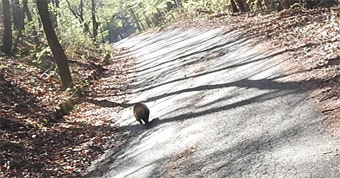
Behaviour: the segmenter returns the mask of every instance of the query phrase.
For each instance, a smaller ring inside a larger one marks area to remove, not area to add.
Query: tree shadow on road
[[[122,143],[113,148],[112,150],[108,150],[107,153],[102,156],[102,158],[97,161],[93,167],[89,169],[89,170],[84,177],[95,177],[102,176],[106,173],[112,171],[119,172],[121,170],[115,170],[111,165],[124,166],[128,167],[135,164],[135,160],[138,155],[144,151],[140,150],[131,150],[139,145],[142,140],[149,137],[152,133],[157,132],[160,128],[157,127],[160,118],[153,118],[150,125],[142,125],[138,123],[125,126],[118,127],[117,132],[114,134],[119,136],[115,140]],[[129,175],[141,170],[150,166],[158,166],[167,159],[165,157],[164,160],[158,160],[154,162],[143,165],[141,165],[139,169],[132,171]],[[136,155],[123,162],[116,162],[117,157],[123,158],[127,156],[127,152]]]
[[[190,159],[179,162],[178,168],[185,167],[185,169],[176,170],[178,175],[192,176],[205,174],[206,175],[221,177],[238,177],[241,175],[249,175],[247,176],[256,175],[264,175],[268,170],[267,174],[271,175],[276,170],[269,170],[275,168],[274,164],[278,164],[279,162],[268,165],[267,155],[270,155],[274,147],[279,151],[281,147],[285,147],[285,143],[289,140],[297,139],[303,135],[304,130],[308,125],[298,123],[286,129],[277,132],[273,134],[266,134],[250,136],[235,144],[223,142],[217,144],[223,146],[223,149],[217,148],[211,153],[196,157],[195,159]],[[287,170],[281,170],[286,171],[292,170],[292,165],[286,165],[282,163],[276,166],[287,166]],[[237,135],[241,133],[230,133]],[[164,172],[165,176],[169,172]]]
[[[161,99],[168,98],[185,93],[194,92],[202,92],[231,87],[237,88],[237,90],[242,89],[250,89],[250,88],[267,91],[265,93],[255,96],[230,104],[224,105],[223,102],[229,98],[235,97],[238,95],[232,96],[226,95],[226,97],[216,99],[215,102],[211,102],[210,105],[220,102],[220,106],[207,109],[201,111],[197,111],[193,110],[191,112],[185,113],[171,117],[162,117],[159,124],[176,121],[190,119],[209,114],[230,109],[232,109],[254,103],[262,102],[276,98],[296,93],[303,93],[313,88],[302,88],[302,82],[280,82],[275,80],[281,77],[275,77],[270,79],[261,79],[257,80],[243,79],[238,81],[220,84],[204,85],[184,89],[163,94],[149,98],[142,102],[149,102],[156,101]],[[172,113],[177,113],[177,110],[185,109],[189,106],[184,106],[175,110],[167,109],[171,110],[167,113],[165,115]],[[303,86],[306,86],[305,83]],[[194,98],[195,96],[191,96]]]
[[[279,63],[275,63],[261,69],[257,72],[236,81],[232,81],[228,80],[227,75],[225,80],[211,84],[203,83],[197,86],[193,86],[175,90],[170,90],[166,93],[156,93],[141,102],[156,102],[160,100],[165,100],[183,94],[193,93],[190,97],[198,97],[193,94],[197,92],[203,93],[209,91],[233,88],[236,90],[243,90],[252,89],[261,91],[259,94],[251,95],[240,100],[227,102],[225,101],[238,96],[227,93],[223,96],[202,105],[192,107],[193,103],[184,103],[174,106],[168,106],[167,111],[155,121],[155,125],[148,129],[138,124],[123,125],[119,127],[119,131],[126,135],[124,146],[119,148],[106,157],[97,168],[97,172],[103,165],[107,166],[115,161],[118,156],[125,158],[127,153],[125,151],[133,148],[141,143],[143,139],[150,137],[152,133],[155,133],[167,123],[199,118],[198,117],[250,105],[256,103],[260,103],[280,97],[308,91],[311,88],[302,88],[301,82],[281,81],[281,77],[274,76],[261,79],[252,79],[251,77],[265,71],[276,67]],[[242,67],[249,69],[254,66],[258,67],[256,63],[265,62],[269,59],[287,52],[284,50],[279,51],[272,53],[252,54],[244,58],[236,56],[234,61],[228,60],[228,54],[220,56],[212,60],[224,60],[221,66],[216,67],[210,70],[200,72],[187,76],[176,78],[170,77],[169,81],[162,81],[164,76],[170,76],[174,74],[189,61],[192,64],[206,62],[206,57],[210,52],[219,48],[228,50],[230,45],[241,45],[249,40],[245,38],[236,39],[216,44],[210,44],[203,50],[196,51],[192,50],[188,52],[186,48],[182,50],[170,50],[170,54],[163,54],[139,63],[142,67],[137,70],[136,78],[144,81],[130,86],[134,89],[130,94],[135,94],[150,90],[170,84],[175,84],[191,79],[195,79],[213,74],[219,75],[220,73]],[[214,156],[223,157],[229,154],[228,161],[224,162],[219,162],[215,169],[209,170],[213,173],[225,168],[230,168],[230,171],[226,170],[225,176],[235,175],[232,171],[239,169],[250,170],[253,165],[240,167],[240,164],[232,165],[239,160],[247,160],[251,161],[263,159],[261,154],[267,152],[273,144],[281,143],[282,140],[292,137],[298,137],[299,132],[305,127],[298,123],[285,130],[278,132],[273,135],[262,135],[250,138],[227,148],[206,156],[202,161],[197,161],[192,166],[200,168],[214,160]],[[144,39],[144,45],[134,49],[136,51],[142,51],[149,48],[148,44],[153,44],[158,42],[162,42],[162,38],[154,39],[150,37]],[[164,161],[169,159],[165,157],[160,160],[154,167],[151,174],[160,175],[162,174],[159,169]],[[159,45],[157,49],[151,49],[149,53],[177,44],[175,42],[167,44]],[[156,73],[158,69],[154,69],[163,65],[170,64],[175,61],[180,61],[175,65],[165,66],[164,72]],[[168,55],[178,56],[172,59],[158,63],[156,61],[161,57],[165,57]],[[128,166],[135,160],[137,156],[130,156],[123,164]],[[202,42],[208,42],[208,38],[197,42],[189,49],[193,49]],[[140,165],[140,169],[135,170],[134,173],[140,170],[155,163],[149,163],[145,165]],[[181,36],[172,38],[177,42],[183,41]],[[109,171],[116,168],[112,166],[104,171]],[[125,106],[128,107],[132,106],[132,104]],[[137,150],[139,154],[142,151]],[[187,172],[183,174],[191,174]]]
[[[258,56],[254,55],[250,56],[249,57],[244,59],[239,60],[243,62],[238,62],[234,64],[227,64],[228,61],[226,61],[226,65],[222,67],[219,67],[215,69],[198,73],[193,75],[185,76],[180,78],[174,79],[164,82],[160,81],[160,82],[150,84],[148,81],[149,80],[153,82],[159,78],[163,77],[165,75],[169,75],[173,74],[182,67],[182,63],[180,66],[172,66],[168,69],[161,73],[161,75],[160,75],[155,78],[149,78],[147,77],[147,73],[143,73],[143,76],[138,76],[146,81],[141,84],[137,85],[131,85],[131,88],[135,88],[136,89],[131,92],[129,92],[130,94],[142,92],[155,88],[174,83],[187,80],[187,79],[201,77],[206,75],[234,69],[238,67],[240,67],[251,64],[259,62],[264,61],[269,58],[272,58],[279,55],[283,54],[285,51],[278,51],[278,52],[270,54],[263,56]],[[205,62],[200,60],[205,58],[203,57],[199,57],[201,58],[196,57],[190,62],[194,63]],[[186,60],[182,59],[180,59],[184,61]],[[151,72],[149,73],[153,73],[155,72]]]

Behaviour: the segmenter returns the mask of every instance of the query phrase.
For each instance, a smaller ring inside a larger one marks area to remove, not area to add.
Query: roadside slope
[[[93,175],[105,177],[240,177],[250,176],[261,177],[283,176],[296,177],[300,176],[331,177],[340,177],[339,141],[329,136],[325,131],[321,115],[307,98],[308,89],[301,87],[299,83],[290,81],[280,73],[280,61],[274,58],[285,52],[279,51],[264,51],[249,39],[243,38],[235,33],[226,33],[219,29],[203,31],[199,31],[190,29],[183,31],[176,29],[171,31],[141,35],[124,40],[116,44],[116,48],[128,48],[136,59],[135,83],[131,86],[130,104],[140,101],[145,102],[151,110],[151,119],[158,118],[154,123],[152,128],[146,129],[135,121],[132,115],[131,108],[127,108],[123,113],[123,117],[117,123],[121,130],[127,134],[129,138],[126,145],[122,150],[110,153],[105,159],[98,163],[98,169]]]

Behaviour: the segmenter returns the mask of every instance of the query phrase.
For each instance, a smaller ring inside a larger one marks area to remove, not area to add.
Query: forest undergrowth
[[[78,49],[68,55],[74,81],[74,86],[65,91],[60,90],[61,84],[56,71],[52,56],[46,52],[41,61],[32,59],[31,55],[19,59],[15,57],[1,57],[0,76],[0,130],[1,134],[0,139],[0,177],[28,177],[65,176],[81,176],[92,161],[106,150],[121,143],[116,129],[111,123],[116,119],[111,117],[113,113],[118,113],[122,108],[125,97],[124,91],[128,85],[126,77],[132,66],[133,60],[126,58],[121,59],[114,57],[123,51],[116,50],[107,52],[100,50],[89,53]],[[109,101],[112,98],[114,102]]]

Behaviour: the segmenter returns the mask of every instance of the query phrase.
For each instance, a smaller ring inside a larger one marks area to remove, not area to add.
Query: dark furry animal
[[[140,103],[136,103],[133,107],[133,112],[135,117],[138,122],[140,122],[140,124],[144,124],[142,122],[143,119],[145,125],[149,123],[148,118],[149,120],[149,114],[150,112],[147,106],[143,103],[139,102]]]

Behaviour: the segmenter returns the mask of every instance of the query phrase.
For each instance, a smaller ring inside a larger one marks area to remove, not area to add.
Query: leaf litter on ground
[[[108,61],[103,64],[101,55],[89,57],[84,61],[84,56],[71,55],[70,63],[75,85],[80,84],[85,81],[89,81],[88,91],[84,91],[85,95],[75,107],[71,113],[58,120],[54,120],[50,117],[56,110],[61,102],[70,98],[75,94],[72,90],[64,92],[60,90],[60,82],[57,75],[53,71],[47,72],[41,70],[25,60],[2,57],[0,71],[0,134],[0,175],[6,177],[35,177],[58,176],[81,176],[86,172],[86,168],[100,155],[108,149],[118,145],[121,141],[116,139],[118,132],[116,127],[112,124],[115,119],[109,117],[119,117],[111,113],[118,113],[122,108],[122,104],[125,100],[124,90],[129,86],[126,73],[133,67],[133,60],[129,58],[116,60],[112,57],[123,51],[116,50],[111,53]],[[103,106],[100,101],[105,100],[110,104],[112,99],[116,104]]]

